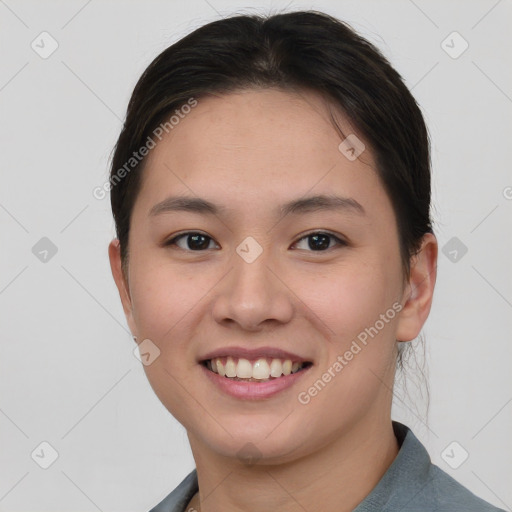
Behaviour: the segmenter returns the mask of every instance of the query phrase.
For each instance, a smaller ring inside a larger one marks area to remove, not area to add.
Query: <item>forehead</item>
[[[164,146],[174,145],[173,151],[177,158],[183,156],[180,146],[189,147],[193,145],[214,150],[216,155],[233,157],[237,155],[246,156],[251,152],[262,160],[269,158],[278,152],[289,161],[299,161],[306,156],[310,159],[327,159],[340,156],[338,146],[342,139],[335,129],[330,116],[334,115],[347,136],[355,131],[348,119],[317,94],[305,91],[295,92],[272,89],[251,89],[218,96],[209,96],[199,99],[197,106],[181,119],[168,133],[153,155],[164,152]],[[198,152],[187,155],[187,162],[203,157],[203,153]]]
[[[332,112],[345,136],[353,134],[362,140],[348,120],[318,95],[310,92],[291,92],[274,89],[240,91],[224,95],[199,98],[196,106],[180,119],[149,154],[145,168],[141,195],[150,196],[153,203],[173,193],[181,193],[208,198],[230,199],[230,205],[241,207],[278,201],[283,202],[311,193],[338,192],[344,196],[372,194],[376,201],[383,191],[376,173],[372,154],[368,147],[356,160],[349,160],[339,148],[342,138],[335,128],[331,119]]]

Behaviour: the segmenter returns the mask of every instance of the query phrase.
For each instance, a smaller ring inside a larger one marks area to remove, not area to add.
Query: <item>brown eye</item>
[[[336,236],[332,234],[324,232],[315,232],[307,235],[301,238],[295,245],[296,246],[302,242],[307,240],[307,247],[296,247],[303,250],[307,250],[317,252],[324,252],[329,249],[337,245],[340,246],[346,246],[347,244],[342,240]]]
[[[210,244],[214,240],[210,237],[201,233],[195,232],[190,232],[188,233],[184,233],[177,236],[165,243],[165,246],[170,246],[175,245],[180,248],[187,251],[203,251],[210,248]]]

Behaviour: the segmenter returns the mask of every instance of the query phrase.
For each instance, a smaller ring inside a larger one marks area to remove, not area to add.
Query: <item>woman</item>
[[[111,265],[129,325],[140,350],[148,380],[164,405],[186,429],[197,468],[153,511],[313,511],[329,509],[340,511],[496,511],[431,463],[426,451],[406,425],[390,420],[394,374],[403,346],[417,337],[430,311],[436,276],[437,245],[430,219],[430,156],[427,129],[418,106],[399,76],[377,49],[338,20],[317,12],[297,12],[265,17],[239,16],[207,24],[165,50],[146,70],[135,87],[111,165],[111,203],[118,237],[108,246]]]

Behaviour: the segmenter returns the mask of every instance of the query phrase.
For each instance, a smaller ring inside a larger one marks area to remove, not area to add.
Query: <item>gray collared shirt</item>
[[[407,426],[394,421],[393,428],[400,447],[399,453],[379,482],[365,499],[352,512],[504,512],[479,498],[431,462],[429,455],[424,447]],[[162,501],[149,512],[187,512],[186,508],[193,495],[199,490],[196,470],[194,470]]]

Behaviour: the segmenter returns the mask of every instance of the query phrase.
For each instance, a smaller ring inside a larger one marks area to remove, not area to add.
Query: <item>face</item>
[[[161,353],[144,368],[152,387],[166,408],[184,425],[194,446],[219,456],[239,457],[251,442],[259,456],[271,464],[291,460],[319,450],[363,423],[389,417],[397,340],[416,336],[426,316],[410,314],[399,249],[399,240],[392,205],[378,177],[369,145],[358,158],[339,150],[341,140],[330,121],[328,107],[319,97],[307,92],[298,94],[268,89],[200,99],[197,104],[150,153],[143,173],[143,183],[132,213],[127,282],[121,277],[118,246],[113,242],[109,248],[112,266],[132,333]],[[345,135],[356,133],[347,120],[337,116]],[[221,375],[226,372],[247,379],[241,381]]]

